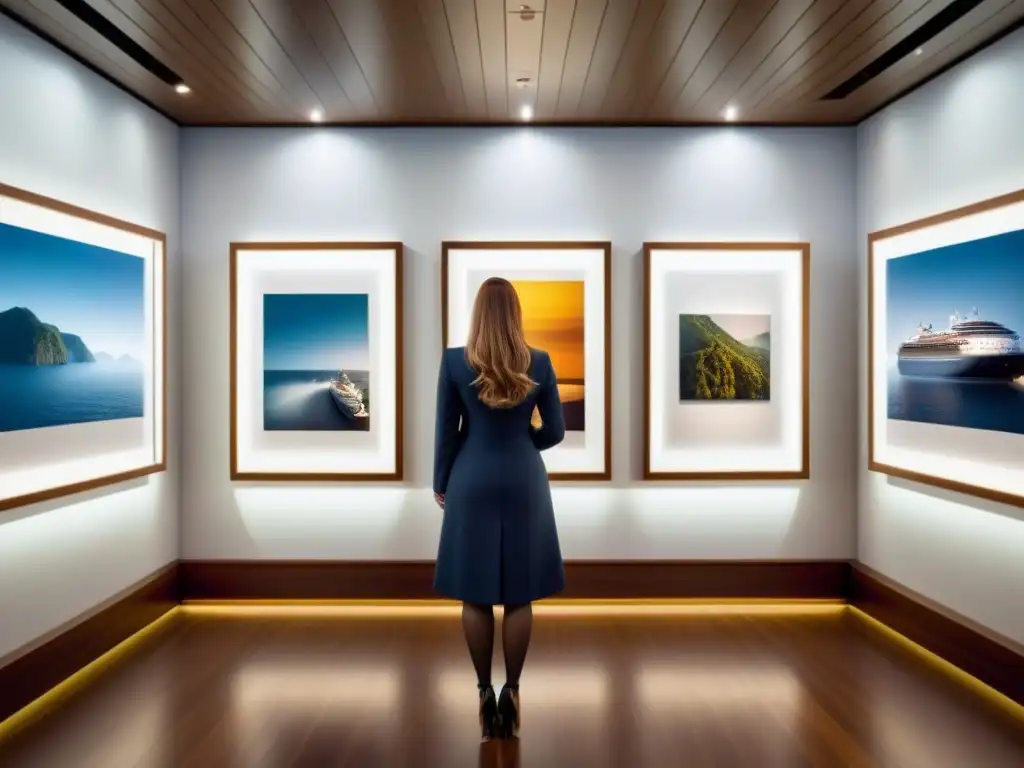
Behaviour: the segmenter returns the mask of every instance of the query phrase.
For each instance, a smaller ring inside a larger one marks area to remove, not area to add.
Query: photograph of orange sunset
[[[512,281],[522,305],[527,343],[531,346],[549,352],[556,374],[566,427],[570,431],[583,431],[585,427],[585,378],[584,281],[524,281]],[[534,421],[539,424],[539,415],[535,410]]]

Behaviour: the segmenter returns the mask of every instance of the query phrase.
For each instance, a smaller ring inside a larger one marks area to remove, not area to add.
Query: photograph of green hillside
[[[679,319],[679,401],[731,400],[770,401],[770,315],[702,315],[680,314]]]

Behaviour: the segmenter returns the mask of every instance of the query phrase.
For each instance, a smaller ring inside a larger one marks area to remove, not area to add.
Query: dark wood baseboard
[[[571,561],[566,563],[566,589],[559,597],[566,599],[842,599],[1024,706],[1024,651],[891,582],[858,563],[836,561]],[[166,567],[118,599],[0,667],[0,722],[13,714],[185,600],[404,600],[433,599],[433,561],[184,561]]]
[[[669,599],[692,598],[721,599],[844,599],[849,571],[848,561],[676,561],[570,561],[566,563],[566,588],[558,597],[568,599]],[[403,600],[439,598],[432,588],[434,561],[183,561],[180,566],[182,599],[188,600]]]
[[[848,602],[868,615],[1020,704],[1024,706],[1024,653],[1007,641],[999,640],[962,617],[957,616],[909,590],[898,585],[859,563],[855,563],[851,569]]]
[[[151,624],[180,603],[179,593],[178,565],[174,563],[158,571],[132,587],[115,601],[20,655],[0,668],[0,723],[17,712],[134,634]]]

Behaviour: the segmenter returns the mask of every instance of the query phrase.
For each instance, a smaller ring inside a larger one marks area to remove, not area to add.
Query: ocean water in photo
[[[139,363],[99,362],[61,365],[0,365],[0,432],[6,432],[74,424],[143,417],[143,367]]]
[[[355,420],[345,417],[335,402],[329,390],[329,383],[337,375],[337,371],[285,371],[264,371],[264,429],[268,431],[367,431],[370,427],[370,418]],[[351,381],[363,391],[365,408],[371,412],[368,371],[355,371],[345,370]]]
[[[888,417],[892,419],[1020,434],[1024,434],[1024,384],[1011,382],[985,381],[951,378],[902,377],[894,366],[888,373]]]

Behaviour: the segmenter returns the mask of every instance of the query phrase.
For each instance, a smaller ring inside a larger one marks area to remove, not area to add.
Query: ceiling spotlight
[[[738,115],[738,110],[734,105],[730,105],[725,108],[724,114],[724,119],[730,122],[735,121]]]
[[[322,122],[323,118],[322,110],[317,108],[310,111],[309,119],[313,122],[317,123]]]
[[[535,19],[537,13],[528,5],[519,5],[518,13],[522,21],[531,21]]]
[[[521,119],[525,121],[531,121],[533,114],[533,108],[529,105],[525,105],[521,108],[520,113]]]
[[[920,55],[923,53],[923,48],[917,48],[914,53],[914,54],[919,56]]]
[[[191,93],[191,88],[186,84],[182,82],[175,85],[174,87],[176,92],[181,95],[186,95]]]

